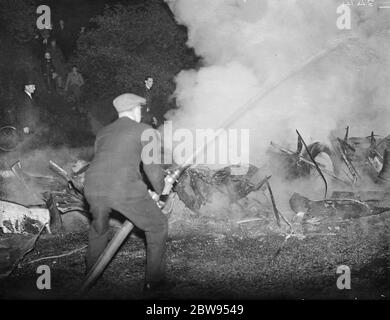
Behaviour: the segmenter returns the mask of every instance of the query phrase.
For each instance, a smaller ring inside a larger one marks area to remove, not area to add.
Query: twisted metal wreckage
[[[309,176],[314,169],[320,171],[327,189],[327,177],[348,191],[334,191],[330,198],[324,197],[324,205],[333,203],[336,207],[343,201],[342,207],[361,205],[360,211],[355,208],[353,212],[361,212],[365,215],[387,211],[387,207],[374,206],[375,201],[383,201],[390,192],[388,188],[390,180],[390,161],[388,149],[390,145],[390,137],[379,139],[372,133],[369,137],[358,138],[354,137],[348,138],[348,128],[344,139],[336,138],[332,142],[332,147],[316,142],[303,149],[303,140],[299,135],[297,151],[292,151],[271,142],[271,146],[277,151],[276,155],[282,159],[288,169],[285,178],[291,180]],[[32,193],[46,204],[24,206],[4,199],[0,199],[0,228],[3,233],[37,233],[42,226],[46,226],[48,232],[58,232],[62,226],[61,216],[69,212],[79,212],[89,218],[88,207],[83,195],[83,176],[88,167],[88,162],[78,161],[70,173],[51,160],[48,165],[61,179],[51,176],[33,176],[24,172],[20,162],[13,164],[10,171],[1,171],[0,175],[5,179],[9,178],[18,179],[28,192]],[[231,175],[232,167],[215,170],[202,166],[191,167],[178,172],[166,171],[167,175],[174,175],[175,185],[175,190],[180,200],[194,213],[199,213],[204,205],[210,202],[214,191],[224,194],[231,203],[236,203],[252,192],[267,187],[269,192],[276,219],[279,225],[280,216],[273,198],[272,190],[269,182],[270,176],[264,176],[261,170],[251,164],[244,175]],[[290,200],[291,208],[297,213],[303,211],[297,209],[308,202],[296,194]],[[378,188],[374,191],[355,191],[364,189],[364,184],[369,181]],[[317,159],[323,155],[329,157],[332,167],[327,167]],[[45,191],[40,195],[35,194],[30,184],[40,185]],[[175,197],[172,195],[169,208],[164,208],[166,212],[172,211]],[[300,205],[295,204],[300,200]]]
[[[318,201],[312,201],[294,192],[290,200],[290,207],[296,214],[306,214],[306,219],[318,215],[333,217],[339,216],[344,219],[355,218],[383,213],[390,210],[389,196],[390,192],[390,159],[389,155],[390,137],[380,138],[372,132],[370,136],[364,137],[349,137],[349,127],[347,127],[344,138],[334,137],[331,141],[331,146],[316,142],[302,149],[304,142],[300,134],[298,138],[297,151],[292,151],[271,142],[271,146],[278,151],[288,169],[285,179],[295,179],[309,176],[314,167],[320,174],[324,181],[325,189],[324,200]],[[328,184],[325,176],[329,176],[334,185],[334,190],[331,197],[327,198],[327,188]],[[325,158],[329,159],[327,167],[316,158]],[[365,186],[368,186],[374,190],[367,190]],[[337,192],[337,188],[342,189]]]

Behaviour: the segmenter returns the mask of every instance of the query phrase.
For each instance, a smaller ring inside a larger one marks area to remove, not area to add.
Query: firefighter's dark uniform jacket
[[[144,130],[151,129],[148,125],[136,122],[126,117],[122,117],[98,132],[95,144],[95,155],[85,176],[85,196],[89,204],[92,217],[87,254],[87,269],[91,268],[107,245],[108,240],[109,215],[112,209],[122,214],[136,226],[145,232],[147,247],[146,282],[160,282],[164,275],[166,241],[168,224],[166,218],[149,195],[146,186],[141,177],[140,168],[142,148],[147,142],[141,142],[141,136]],[[161,194],[163,186],[163,171],[161,166],[156,163],[142,166],[156,193]]]
[[[108,196],[112,198],[121,198],[125,197],[130,200],[138,200],[143,198],[148,195],[146,184],[142,180],[140,169],[142,147],[149,141],[141,142],[142,131],[153,128],[145,124],[136,122],[126,117],[118,119],[114,122],[101,130],[97,135],[95,145],[95,156],[86,174],[86,188],[97,195]],[[144,164],[143,169],[156,192],[161,195],[163,185],[163,172],[162,167],[158,164]]]

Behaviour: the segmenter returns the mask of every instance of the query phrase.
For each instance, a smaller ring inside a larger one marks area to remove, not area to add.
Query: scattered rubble
[[[390,181],[390,158],[387,151],[390,150],[390,136],[382,138],[376,136],[373,131],[370,136],[364,137],[349,137],[349,127],[347,127],[344,138],[332,137],[330,146],[317,142],[309,145],[306,151],[303,148],[299,138],[297,145],[297,150],[293,151],[271,142],[271,145],[275,151],[274,155],[280,158],[288,169],[286,173],[286,178],[292,180],[307,176],[313,171],[315,165],[311,160],[309,153],[316,162],[321,171],[330,179],[337,183],[351,187],[364,187],[368,180],[375,184],[380,184],[385,187]]]
[[[204,166],[194,166],[186,169],[176,183],[167,212],[171,230],[186,230],[199,227],[220,234],[227,231],[243,237],[256,238],[273,234],[282,235],[285,239],[276,252],[275,256],[279,254],[288,239],[293,238],[301,240],[310,235],[332,236],[341,232],[350,219],[364,219],[390,211],[390,192],[387,188],[387,180],[390,180],[390,160],[387,150],[390,139],[386,138],[377,140],[374,134],[365,138],[348,138],[348,131],[344,139],[336,138],[331,148],[318,142],[302,148],[302,143],[298,142],[298,146],[295,152],[272,143],[288,165],[288,179],[294,179],[312,174],[318,168],[329,178],[343,185],[342,191],[334,191],[331,197],[320,200],[312,200],[295,192],[290,200],[290,207],[295,214],[292,219],[287,220],[278,209],[272,194],[271,185],[272,181],[265,171],[250,164],[245,172],[237,173],[236,166],[229,166],[222,169],[214,170]],[[43,191],[37,195],[44,203],[40,205],[25,206],[6,200],[0,200],[0,231],[5,234],[38,234],[45,226],[48,232],[78,232],[87,230],[89,219],[88,206],[83,195],[84,173],[88,167],[88,163],[80,160],[73,163],[69,172],[51,160],[49,166],[57,176],[34,176],[23,171],[20,162],[12,166],[11,170],[0,171],[0,179],[17,179],[28,193],[37,186]],[[377,190],[357,192],[367,176],[371,178],[373,185],[377,185]],[[314,164],[313,159],[318,163]]]
[[[24,257],[28,253],[34,248],[35,244],[41,233],[44,228],[44,225],[35,236],[28,235],[30,236],[6,237],[0,238],[0,279],[4,278],[9,276],[18,264]]]
[[[48,209],[42,206],[31,206],[27,207],[19,204],[3,200],[0,200],[0,228],[4,234],[8,233],[25,234],[38,234],[42,227],[46,227],[47,231],[51,234],[50,225],[50,213]]]
[[[382,213],[390,210],[390,207],[379,207],[374,205],[373,201],[366,202],[355,198],[353,195],[348,198],[341,198],[333,197],[330,199],[314,201],[302,196],[298,193],[294,193],[290,200],[290,205],[293,211],[300,215],[304,215],[306,220],[313,217],[319,217],[328,218],[332,217],[346,219],[355,219],[363,217]]]
[[[269,178],[255,166],[250,165],[246,173],[238,175],[232,173],[235,167],[231,166],[218,170],[213,170],[205,166],[197,166],[191,167],[184,171],[177,184],[175,190],[178,194],[180,200],[184,202],[188,208],[200,215],[208,215],[210,213],[202,209],[207,205],[218,210],[219,207],[228,208],[234,203],[240,205],[238,201],[246,196],[250,193],[256,191],[262,187]]]
[[[77,231],[85,229],[80,226],[75,225],[74,221],[83,222],[85,227],[89,222],[81,218],[62,219],[62,215],[69,212],[71,213],[78,212],[86,216],[88,215],[88,207],[82,193],[75,186],[79,184],[69,177],[68,184],[52,176],[34,176],[23,171],[21,164],[17,162],[12,167],[10,171],[12,175],[7,173],[2,175],[6,184],[8,179],[15,179],[24,187],[24,191],[34,195],[34,199],[41,204],[27,206],[10,201],[0,199],[0,227],[3,233],[14,233],[19,234],[23,233],[36,234],[41,226],[46,226],[47,231],[55,233],[60,231],[69,230],[68,226],[63,224],[64,221],[73,225]],[[43,190],[40,194],[36,190]]]

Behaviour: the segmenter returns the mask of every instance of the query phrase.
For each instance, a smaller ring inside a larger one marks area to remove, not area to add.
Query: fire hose
[[[260,92],[250,99],[241,107],[234,111],[219,127],[215,135],[207,139],[207,141],[201,146],[182,163],[179,168],[167,176],[166,182],[170,183],[172,188],[174,183],[187,168],[191,166],[196,158],[204,149],[206,147],[212,143],[229,127],[255,106],[255,103],[263,99],[282,84],[292,78],[309,65],[319,60],[337,48],[342,42],[339,42],[323,50],[312,56],[303,63],[288,73],[281,79],[277,82],[264,87]],[[85,280],[81,288],[81,293],[84,293],[88,291],[107,266],[123,242],[132,230],[134,226],[130,221],[126,220],[114,236],[87,275]]]

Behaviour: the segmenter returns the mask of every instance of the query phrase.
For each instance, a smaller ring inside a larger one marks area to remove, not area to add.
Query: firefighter
[[[141,159],[142,148],[149,142],[141,142],[141,136],[144,130],[152,128],[148,125],[141,123],[141,109],[146,100],[134,94],[126,93],[114,99],[113,104],[118,114],[118,119],[98,132],[95,143],[95,152],[94,157],[85,175],[85,196],[90,206],[90,211],[92,215],[92,220],[89,233],[89,243],[86,257],[87,271],[90,270],[108,243],[109,215],[111,210],[115,210],[131,221],[134,225],[145,232],[146,240],[146,269],[144,290],[148,291],[160,288],[166,284],[164,278],[166,242],[168,231],[167,219],[150,196],[141,176],[140,169],[141,164],[155,192],[161,194],[164,184],[162,167],[158,164],[142,164]]]

